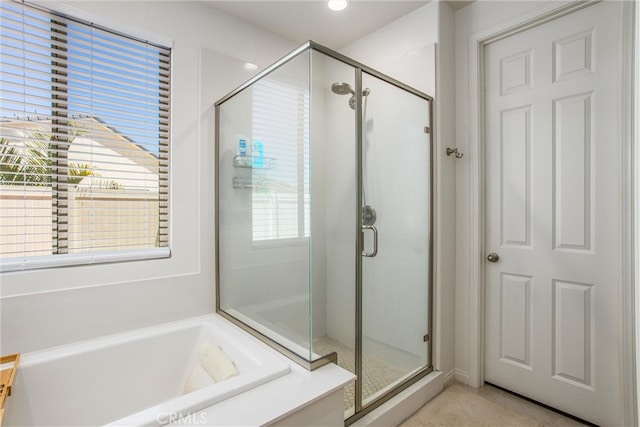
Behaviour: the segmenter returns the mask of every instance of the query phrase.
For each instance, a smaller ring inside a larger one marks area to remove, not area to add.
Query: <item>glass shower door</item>
[[[360,383],[363,408],[385,394],[401,382],[430,366],[429,337],[430,325],[429,300],[431,257],[431,196],[431,138],[428,132],[430,114],[428,101],[406,90],[363,72],[362,77],[362,185],[361,189],[363,238],[361,274],[362,334],[362,375]]]
[[[310,42],[290,54],[216,103],[216,312],[310,370],[337,359],[337,363],[357,376],[356,382],[345,387],[344,407],[347,424],[355,421],[405,387],[426,375],[431,369],[430,339],[432,176],[431,97],[322,46]]]

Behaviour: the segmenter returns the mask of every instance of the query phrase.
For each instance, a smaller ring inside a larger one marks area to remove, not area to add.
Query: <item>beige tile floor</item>
[[[400,427],[435,426],[514,426],[576,427],[587,425],[582,423],[496,387],[490,385],[480,388],[473,388],[457,382],[450,385],[438,396],[429,402],[403,423]]]

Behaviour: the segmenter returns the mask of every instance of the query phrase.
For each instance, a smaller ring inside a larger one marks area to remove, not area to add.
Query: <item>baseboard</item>
[[[439,394],[443,389],[443,374],[439,371],[434,371],[382,405],[352,424],[350,426],[359,427],[383,427],[396,426],[400,424],[416,412],[426,403]]]
[[[445,387],[450,385],[456,380],[455,375],[456,373],[454,369],[443,375],[443,386]]]
[[[454,377],[456,381],[460,382],[466,385],[469,385],[469,376],[467,372],[457,369],[456,368]]]

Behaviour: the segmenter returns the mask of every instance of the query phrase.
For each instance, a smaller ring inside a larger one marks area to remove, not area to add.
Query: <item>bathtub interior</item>
[[[199,410],[289,372],[289,365],[234,328],[219,321],[215,324],[210,321],[198,321],[148,329],[56,348],[24,355],[7,407],[5,420],[7,425],[102,425],[110,423],[117,425],[159,425],[161,412],[188,413]],[[184,395],[184,385],[191,370],[198,359],[197,352],[201,344],[208,341],[218,345],[233,362],[239,372],[237,376]]]

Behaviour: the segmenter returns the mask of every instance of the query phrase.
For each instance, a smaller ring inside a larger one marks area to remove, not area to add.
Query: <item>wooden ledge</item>
[[[11,395],[11,389],[17,369],[19,360],[19,354],[12,354],[0,357],[0,365],[3,365],[11,363],[12,367],[3,367],[0,371],[0,424],[1,426],[4,413],[5,399]]]

